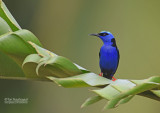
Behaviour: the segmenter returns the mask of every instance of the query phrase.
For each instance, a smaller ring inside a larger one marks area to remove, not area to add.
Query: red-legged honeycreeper
[[[109,79],[113,79],[114,80],[112,81],[117,80],[113,77],[117,69],[119,62],[120,55],[119,54],[119,50],[118,50],[114,36],[109,32],[107,31],[103,31],[97,34],[89,34],[92,36],[96,36],[100,38],[103,42],[104,43],[100,50],[99,55],[99,59],[100,57],[99,63],[101,71],[100,77],[101,76],[103,75],[103,77],[105,77]]]

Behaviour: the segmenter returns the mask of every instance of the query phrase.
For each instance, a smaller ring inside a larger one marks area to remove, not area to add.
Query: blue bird
[[[118,50],[114,36],[109,32],[105,31],[103,31],[97,34],[89,34],[92,36],[96,36],[100,38],[103,42],[104,43],[100,50],[99,55],[99,59],[100,57],[99,63],[101,71],[100,77],[101,75],[102,77],[102,75],[107,78],[109,79],[113,79],[113,81],[117,80],[113,77],[117,69],[119,62],[120,55],[119,54],[119,50]]]

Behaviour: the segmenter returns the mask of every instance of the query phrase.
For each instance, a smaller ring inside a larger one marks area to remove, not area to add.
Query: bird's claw
[[[104,75],[103,74],[102,71],[99,75],[100,76]]]
[[[112,76],[112,81],[116,81],[117,79],[113,77]]]
[[[113,77],[112,76],[112,81],[116,81],[117,79]],[[100,76],[102,77],[103,75],[102,71],[99,75]]]

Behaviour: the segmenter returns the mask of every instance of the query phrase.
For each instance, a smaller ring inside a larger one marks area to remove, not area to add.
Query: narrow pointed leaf
[[[23,68],[24,64],[31,62],[35,63],[39,63],[39,62],[41,58],[38,54],[31,54],[27,56],[23,62],[22,66]]]
[[[43,67],[45,63],[45,61],[43,61],[39,63],[36,68],[36,74],[39,75],[39,69],[42,65]]]
[[[73,79],[68,77],[69,78],[63,78],[59,79],[54,77],[47,77],[48,79],[54,81],[57,85],[62,86],[66,88],[71,88],[75,87],[73,88],[80,87],[88,87],[91,85],[89,85],[83,81],[82,80],[82,79],[77,78]]]
[[[31,41],[28,41],[28,43],[32,45],[40,56],[45,57],[50,57],[57,56],[57,55],[41,47],[40,47]]]
[[[91,97],[86,100],[81,106],[81,108],[88,106],[97,102],[103,99],[102,97],[98,96],[93,96],[95,97]]]
[[[123,99],[119,102],[119,104],[123,104],[128,102],[136,95],[131,95]]]
[[[12,31],[16,31],[22,29],[20,27],[14,18],[8,10],[4,3],[5,2],[3,2],[0,0],[0,17],[2,17],[8,24],[12,30]]]

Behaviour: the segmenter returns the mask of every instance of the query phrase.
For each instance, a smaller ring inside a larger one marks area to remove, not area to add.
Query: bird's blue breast
[[[116,47],[109,45],[103,45],[100,50],[100,62],[99,62],[101,70],[104,74],[107,74],[107,76],[114,76],[112,75],[116,72],[119,60],[119,53],[117,47]]]

